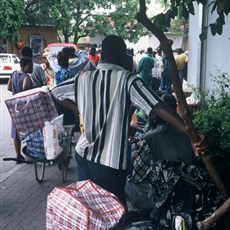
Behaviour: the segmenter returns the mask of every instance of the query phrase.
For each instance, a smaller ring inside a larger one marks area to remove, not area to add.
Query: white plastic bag
[[[63,146],[62,148],[59,144],[59,137],[65,133],[65,131],[63,125],[63,114],[50,121],[51,122],[46,121],[43,129],[44,147],[47,160],[52,160],[56,158],[63,150]]]
[[[180,216],[176,216],[175,221],[175,230],[186,230],[185,220]]]

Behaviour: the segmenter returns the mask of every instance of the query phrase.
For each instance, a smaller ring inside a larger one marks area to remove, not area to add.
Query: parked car
[[[47,47],[49,50],[49,52],[57,51],[61,51],[62,49],[63,48],[67,46],[69,47],[73,47],[76,51],[77,50],[77,46],[75,44],[71,43],[50,43],[50,45],[49,43]]]
[[[5,53],[0,53],[0,79],[9,79],[12,73],[16,70],[20,70],[20,60],[15,54]]]

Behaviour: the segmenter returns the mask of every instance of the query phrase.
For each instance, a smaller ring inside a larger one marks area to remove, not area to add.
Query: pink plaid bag
[[[122,205],[118,200],[115,195],[103,189],[95,184],[89,180],[77,182],[65,187],[58,187],[54,188],[52,192],[48,195],[46,217],[46,230],[55,230],[70,230],[74,229],[85,230],[92,229],[90,230],[105,229],[112,229],[119,221],[125,211],[124,207]]]
[[[50,121],[58,116],[55,106],[48,88],[44,86],[39,88],[28,90],[14,95],[12,98],[5,100],[8,110],[15,125],[19,136],[22,141],[28,134],[38,130],[41,130],[44,126],[44,121]]]

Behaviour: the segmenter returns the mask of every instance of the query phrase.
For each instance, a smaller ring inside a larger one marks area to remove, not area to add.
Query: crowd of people
[[[41,66],[32,62],[31,49],[25,46],[21,51],[22,57],[20,62],[21,70],[13,73],[8,84],[8,88],[13,94],[36,87],[49,84],[52,95],[61,105],[65,104],[69,110],[72,106],[74,112],[78,110],[82,118],[83,131],[76,145],[77,177],[78,181],[89,179],[103,188],[115,194],[123,205],[127,208],[125,189],[127,178],[127,166],[130,160],[129,155],[131,155],[133,161],[148,150],[148,157],[153,157],[155,161],[164,158],[177,161],[183,161],[189,164],[193,163],[194,151],[199,155],[207,152],[207,146],[204,136],[200,135],[201,141],[192,145],[188,139],[183,121],[176,111],[176,102],[171,93],[171,84],[169,80],[170,72],[167,68],[167,60],[159,47],[155,52],[150,46],[146,54],[140,53],[135,57],[132,50],[128,50],[124,41],[120,36],[110,35],[103,40],[100,53],[96,53],[96,47],[91,47],[89,52],[66,47],[58,52],[50,52],[46,49],[43,55],[45,61]],[[129,136],[131,116],[137,112],[144,112],[146,125],[150,124],[151,128],[151,134],[145,132],[140,140],[140,148],[135,150],[135,154],[129,153]],[[12,136],[18,159],[23,157],[20,152],[21,145],[15,129],[12,123]],[[178,55],[178,71],[182,64],[182,57]],[[161,97],[158,92],[162,89],[162,93],[169,93],[168,97]],[[157,125],[151,127],[151,120],[157,121]],[[134,178],[138,168],[135,168]]]

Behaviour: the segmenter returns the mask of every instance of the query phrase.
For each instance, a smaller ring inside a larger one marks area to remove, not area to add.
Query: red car
[[[50,43],[47,47],[49,50],[49,52],[57,51],[61,51],[62,49],[63,48],[67,46],[69,47],[73,47],[76,51],[77,50],[77,46],[75,44],[71,43]]]

